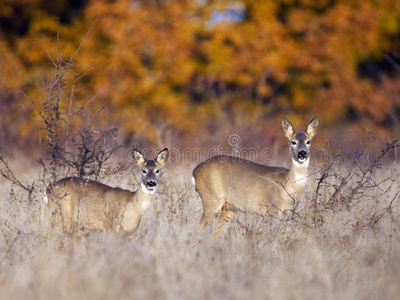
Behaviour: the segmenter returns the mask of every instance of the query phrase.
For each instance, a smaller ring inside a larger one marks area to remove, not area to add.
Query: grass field
[[[216,236],[197,227],[202,213],[201,201],[190,182],[191,166],[167,166],[168,172],[164,175],[153,205],[145,215],[139,231],[128,238],[109,233],[91,232],[79,237],[56,233],[46,226],[46,210],[42,221],[42,205],[40,193],[36,193],[33,200],[28,201],[25,193],[4,179],[0,183],[1,198],[0,205],[0,299],[229,299],[398,299],[400,292],[400,238],[399,201],[395,193],[399,190],[399,166],[387,162],[382,168],[373,172],[374,179],[392,177],[392,181],[386,183],[387,192],[383,194],[383,185],[378,188],[371,187],[353,203],[345,208],[337,205],[313,211],[313,194],[316,190],[318,174],[311,176],[307,192],[301,200],[296,217],[283,219],[262,217],[240,213],[232,224],[227,226],[224,233]],[[103,178],[103,183],[134,189],[134,176],[127,173],[120,178]],[[39,171],[34,168],[28,170],[20,165],[18,173],[23,180],[38,177]],[[329,197],[332,193],[327,187],[320,197]],[[351,184],[340,191],[351,189]]]

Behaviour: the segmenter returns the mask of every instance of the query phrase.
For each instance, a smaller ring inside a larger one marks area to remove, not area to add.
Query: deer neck
[[[292,160],[292,164],[289,171],[289,177],[292,183],[295,185],[304,187],[306,184],[308,175],[309,157],[305,162],[301,164],[293,159]]]
[[[148,190],[146,186],[142,183],[141,183],[140,187],[137,192],[137,196],[139,204],[139,208],[140,207],[142,211],[146,211],[150,205],[151,204],[151,200],[154,194],[155,194],[155,190],[153,191]]]

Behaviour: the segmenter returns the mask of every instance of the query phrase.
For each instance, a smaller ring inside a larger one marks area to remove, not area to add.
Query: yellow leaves
[[[51,34],[57,33],[58,25],[57,20],[51,17],[49,17],[43,14],[40,14],[40,18],[38,18],[33,22],[31,23],[30,30],[33,33],[42,32],[46,32],[53,33]]]
[[[388,99],[388,89],[395,95],[400,88],[394,86],[395,79],[387,79],[388,84],[377,84],[361,76],[360,63],[370,60],[381,61],[385,53],[398,50],[393,38],[400,33],[400,2],[392,0],[372,1],[289,0],[281,1],[244,0],[198,1],[162,1],[161,5],[143,1],[119,0],[115,1],[91,0],[68,22],[61,22],[34,1],[23,2],[33,9],[27,12],[27,32],[0,42],[0,66],[4,75],[0,79],[0,89],[10,91],[14,85],[21,87],[34,98],[43,92],[38,73],[47,76],[52,67],[48,54],[54,59],[58,50],[68,57],[73,53],[94,21],[97,21],[75,60],[79,66],[68,75],[71,81],[81,73],[92,69],[74,88],[76,98],[83,103],[98,93],[98,100],[101,104],[108,103],[106,118],[128,132],[156,140],[157,124],[168,122],[173,129],[189,136],[201,122],[212,129],[218,121],[229,127],[225,119],[258,120],[265,111],[271,109],[270,114],[289,113],[300,123],[304,114],[321,114],[325,120],[333,122],[345,116],[349,107],[362,117],[372,118],[379,124],[394,106]],[[12,15],[14,6],[0,5],[0,17]],[[241,18],[224,21],[229,10],[242,13]],[[221,21],[212,23],[214,12],[222,13]],[[69,5],[62,0],[54,9],[58,11]],[[387,81],[383,72],[378,75],[382,83]],[[57,43],[57,31],[61,37]]]
[[[15,88],[21,85],[23,79],[26,75],[25,71],[17,56],[13,52],[6,44],[4,40],[0,36],[0,68],[1,72],[0,81],[0,92],[3,93],[15,92]]]
[[[288,25],[293,32],[301,34],[310,29],[312,22],[314,22],[317,17],[317,15],[311,11],[309,10],[304,9],[300,9],[298,10],[294,10],[289,12],[288,17]]]
[[[13,6],[2,3],[6,1],[3,0],[1,1],[0,2],[0,15],[3,17],[11,17],[14,12]]]
[[[396,35],[400,30],[400,2],[395,0],[382,0],[386,4],[376,7],[379,13],[380,28],[384,33]]]
[[[309,99],[311,98],[309,93],[307,93],[305,87],[297,86],[296,86],[292,88],[293,98],[293,106],[295,109],[302,110],[309,107],[310,103]]]
[[[258,88],[256,90],[258,95],[260,95],[262,97],[267,97],[271,95],[272,93],[272,91],[271,87],[265,84],[263,84],[256,87]]]

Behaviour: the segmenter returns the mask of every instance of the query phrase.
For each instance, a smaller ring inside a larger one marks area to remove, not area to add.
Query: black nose
[[[155,187],[156,186],[156,182],[154,181],[147,181],[147,186],[151,187]]]
[[[302,150],[298,152],[298,158],[305,159],[307,156],[307,152],[303,150]]]

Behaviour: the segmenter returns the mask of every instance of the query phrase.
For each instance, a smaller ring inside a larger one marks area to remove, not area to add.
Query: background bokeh
[[[95,112],[102,106],[101,117],[96,118],[96,127],[118,126],[122,144],[127,145],[137,142],[152,146],[165,143],[169,146],[207,147],[226,140],[231,133],[240,133],[243,145],[286,143],[279,129],[281,116],[286,116],[296,128],[302,129],[315,114],[320,117],[322,130],[318,137],[321,141],[326,140],[335,148],[358,146],[367,136],[364,128],[371,130],[380,138],[394,138],[400,131],[400,0],[285,0],[281,1],[243,0],[144,0],[88,1],[0,0],[0,146],[18,145],[26,152],[37,152],[39,117],[26,95],[40,108],[44,95],[42,79],[50,74],[54,68],[51,59],[61,52],[68,58],[82,44],[68,79],[72,83],[65,88],[63,107],[68,108],[71,98],[78,106],[97,96],[88,108]]]

